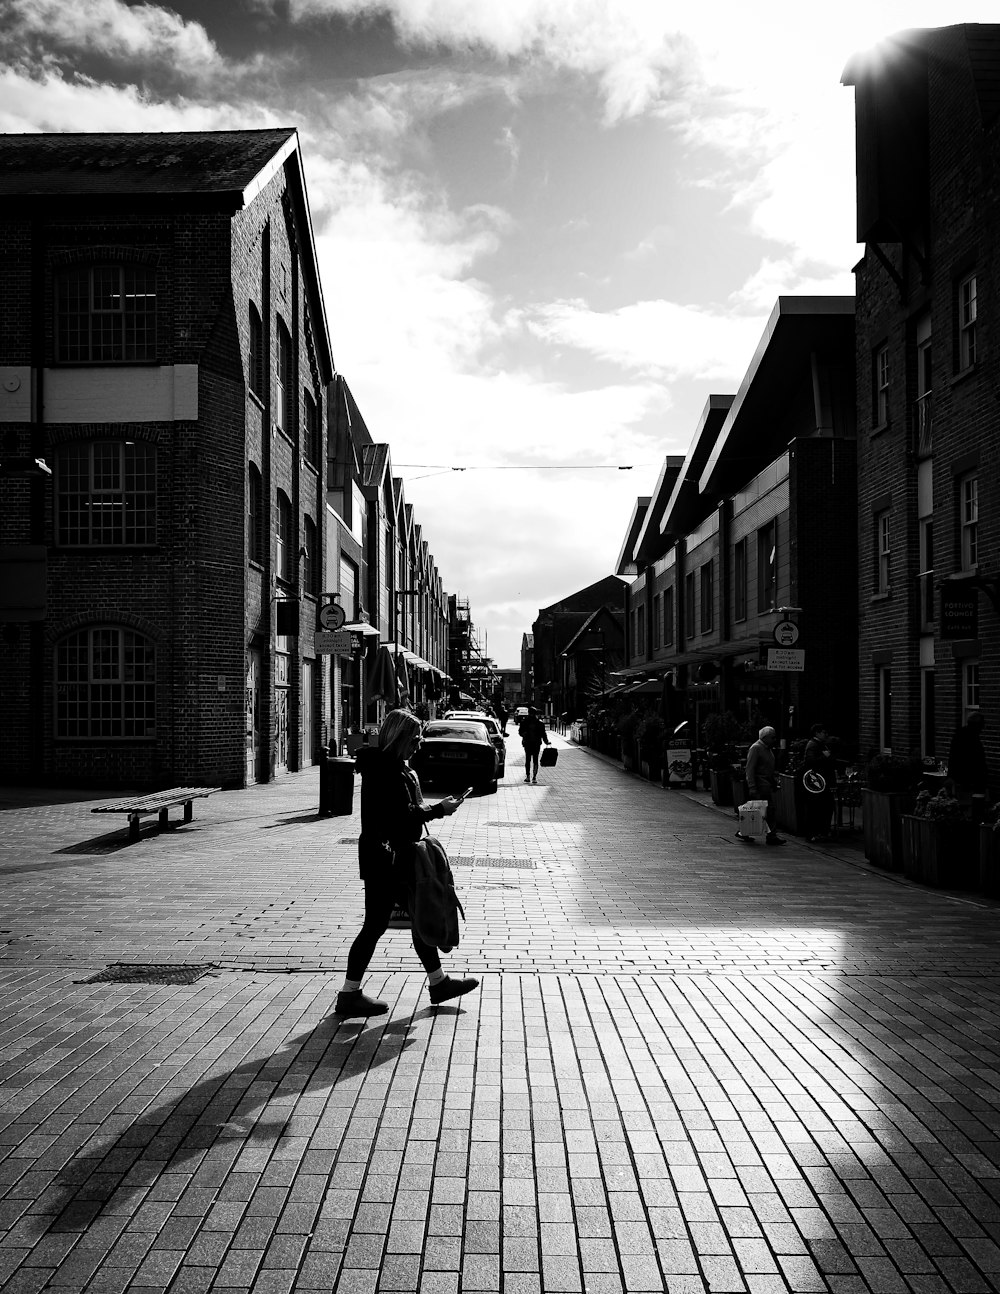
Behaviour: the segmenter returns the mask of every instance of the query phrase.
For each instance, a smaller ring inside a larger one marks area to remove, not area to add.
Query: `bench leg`
[[[159,819],[159,826],[161,830],[165,830],[168,826],[169,814],[168,807],[160,808],[158,815]]]
[[[129,814],[128,839],[130,843],[138,841],[140,834],[140,815],[136,814]]]
[[[183,822],[187,823],[191,822],[193,818],[193,801],[189,800],[189,801],[184,802],[183,809],[184,809]]]

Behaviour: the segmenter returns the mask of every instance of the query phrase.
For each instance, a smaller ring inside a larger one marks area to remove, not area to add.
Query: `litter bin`
[[[320,773],[319,816],[338,816],[351,815],[353,808],[354,776],[354,760],[349,757],[332,757],[323,747],[319,767]]]

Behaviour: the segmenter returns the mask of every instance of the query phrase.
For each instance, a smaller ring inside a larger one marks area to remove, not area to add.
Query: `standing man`
[[[759,730],[758,740],[750,746],[746,764],[746,776],[749,800],[767,800],[767,808],[765,816],[767,825],[766,844],[777,846],[788,843],[775,832],[777,787],[775,758],[773,749],[777,741],[777,733],[773,727],[767,726]],[[746,843],[754,843],[753,838],[737,832],[737,838]]]
[[[965,725],[957,730],[952,740],[949,754],[948,775],[953,784],[955,798],[967,807],[971,805],[973,795],[986,797],[988,788],[988,771],[985,751],[980,737],[985,725],[985,720],[981,712],[975,711],[969,717]]]
[[[539,755],[541,744],[550,745],[544,723],[534,707],[529,707],[527,715],[521,720],[520,733],[522,745],[525,752],[525,782],[537,782]]]

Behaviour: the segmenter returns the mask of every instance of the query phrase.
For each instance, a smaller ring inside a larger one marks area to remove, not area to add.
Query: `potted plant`
[[[935,795],[925,790],[917,794],[912,814],[902,814],[902,837],[903,871],[908,878],[938,888],[971,889],[978,885],[980,869],[978,827],[965,807],[944,788]]]
[[[636,729],[636,736],[639,750],[640,768],[643,776],[653,780],[660,780],[662,742],[665,726],[663,721],[658,714],[652,713],[643,717]]]
[[[1000,898],[1000,802],[987,810],[985,819],[978,827],[979,851],[979,890],[991,898]]]
[[[865,857],[877,867],[891,871],[903,871],[902,815],[910,812],[914,805],[920,766],[913,760],[900,756],[881,754],[870,759],[866,772],[866,785],[861,791]]]
[[[618,730],[621,746],[621,755],[624,767],[631,770],[636,769],[636,744],[635,737],[639,716],[635,710],[630,710],[621,717],[618,723]]]
[[[732,774],[734,755],[733,744],[738,732],[738,724],[734,715],[728,711],[723,714],[710,714],[702,723],[702,738],[705,746],[710,789],[713,802],[718,805],[733,805]]]

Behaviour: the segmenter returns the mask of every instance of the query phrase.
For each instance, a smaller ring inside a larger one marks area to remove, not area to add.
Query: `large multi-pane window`
[[[875,426],[879,427],[884,426],[888,421],[889,405],[889,350],[887,345],[883,344],[874,352],[873,363],[874,393],[873,410]]]
[[[883,666],[878,668],[877,677],[878,724],[878,745],[882,751],[891,753],[892,739],[892,675],[890,667]]]
[[[249,560],[263,566],[265,560],[264,537],[265,531],[263,507],[263,491],[262,476],[257,466],[251,463],[248,468],[248,530],[247,543]]]
[[[696,598],[695,578],[693,571],[685,574],[685,607],[684,611],[685,617],[685,637],[689,639],[695,636],[695,620]]]
[[[321,440],[320,407],[309,391],[304,393],[304,423],[302,443],[302,451],[306,459],[314,465],[319,465],[321,452]]]
[[[263,398],[264,390],[264,340],[262,319],[255,305],[251,302],[249,306],[249,358],[248,371],[250,390],[259,398]]]
[[[288,497],[280,489],[277,493],[276,526],[276,559],[275,570],[278,578],[289,583],[292,578],[292,553],[293,543],[292,506]]]
[[[921,628],[925,630],[932,629],[935,619],[933,518],[921,519],[919,526],[920,554],[919,588],[920,614]]]
[[[733,583],[734,589],[734,618],[738,623],[747,620],[747,541],[745,537],[737,542],[734,549]]]
[[[975,365],[977,354],[977,279],[975,274],[970,274],[961,280],[958,286],[958,319],[959,339],[958,354],[959,370],[963,371]]]
[[[714,619],[714,561],[708,561],[701,566],[700,573],[700,628],[702,634],[710,633],[713,629]]]
[[[758,613],[764,613],[774,608],[777,596],[777,521],[773,520],[758,530],[757,539],[758,573],[757,606]]]
[[[306,516],[303,521],[302,590],[306,593],[316,594],[318,587],[317,575],[320,568],[317,546],[317,528],[311,517]]]
[[[145,442],[99,441],[66,445],[59,450],[57,462],[57,516],[58,542],[62,545],[100,545],[133,546],[154,544],[156,540],[156,449]]]
[[[669,586],[663,593],[663,642],[665,646],[673,645],[674,641],[674,586]]]
[[[292,375],[292,347],[290,335],[283,321],[279,317],[276,328],[277,361],[274,406],[274,419],[277,426],[283,430],[290,431],[293,380]]]
[[[636,650],[638,655],[643,656],[647,655],[645,612],[645,605],[639,605],[637,609],[636,628],[637,639],[636,642]]]
[[[891,569],[891,519],[889,511],[885,510],[877,514],[875,520],[876,556],[875,581],[877,594],[885,594],[890,591]]]
[[[73,363],[113,363],[151,361],[156,358],[156,329],[157,295],[155,267],[142,264],[79,266],[64,271],[57,279],[56,318],[56,353],[58,361]]]
[[[959,481],[960,509],[960,544],[961,570],[973,570],[978,564],[978,475],[968,475]]]
[[[662,612],[662,594],[656,594],[653,599],[652,618],[652,645],[654,650],[660,648],[661,638]]]
[[[56,650],[56,736],[60,738],[89,739],[124,739],[151,738],[155,736],[155,656],[153,642],[130,630],[118,627],[94,627],[67,636],[58,643]]]

